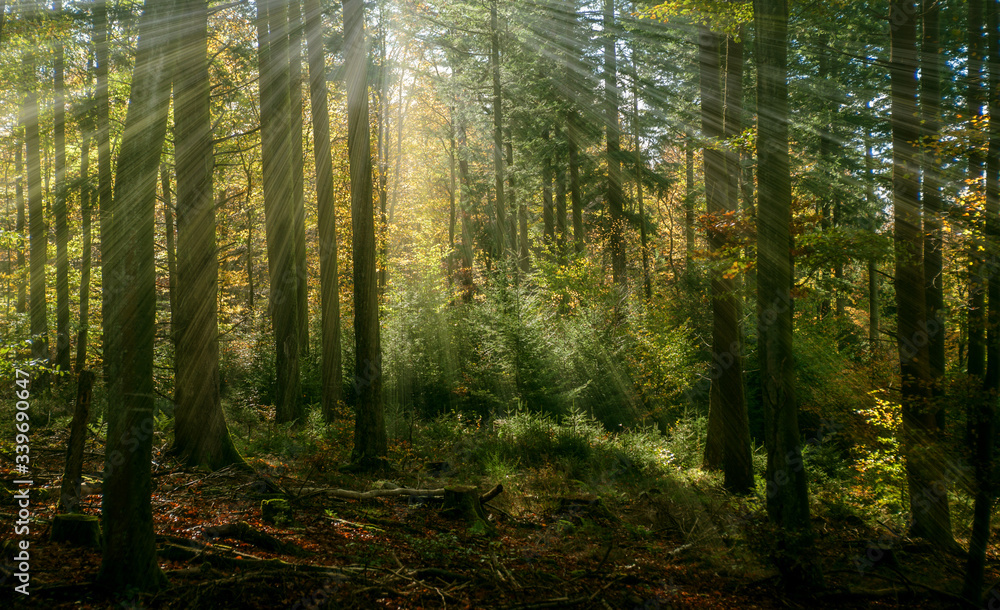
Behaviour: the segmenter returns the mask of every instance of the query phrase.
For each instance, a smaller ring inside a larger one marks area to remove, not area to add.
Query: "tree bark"
[[[498,0],[491,0],[490,13],[491,57],[490,61],[493,91],[493,153],[495,177],[496,210],[495,255],[498,260],[502,260],[506,250],[505,246],[506,234],[506,204],[504,190],[504,167],[502,147],[502,93],[500,75],[500,53],[499,32],[497,8]]]
[[[25,50],[24,61],[28,92],[25,97],[23,109],[26,151],[28,196],[29,260],[29,298],[32,357],[35,363],[47,367],[51,365],[48,336],[45,273],[48,240],[44,212],[40,150],[39,118],[40,108],[34,82],[36,62],[34,49]],[[42,370],[32,381],[32,389],[45,390],[49,385],[49,375]],[[38,19],[37,9],[29,8],[26,16],[29,21]]]
[[[757,33],[758,165],[759,198],[757,222],[758,270],[758,336],[765,424],[767,509],[770,521],[778,527],[781,557],[778,567],[793,587],[815,579],[819,571],[809,559],[808,550],[811,546],[811,530],[806,473],[801,458],[794,379],[792,297],[790,292],[794,279],[791,225],[791,187],[788,142],[788,124],[787,39],[788,7],[786,0],[756,0],[754,4],[754,16]]]
[[[583,253],[586,239],[583,221],[583,211],[579,169],[579,147],[580,133],[579,118],[576,113],[572,113],[568,121],[568,157],[570,180],[570,191],[574,232],[574,248],[576,253]]]
[[[94,375],[91,371],[82,370],[78,378],[77,397],[70,429],[70,436],[67,445],[66,463],[63,477],[60,487],[60,497],[58,511],[62,513],[66,512],[73,513],[79,512],[83,455],[87,430],[86,426],[92,397],[92,388],[94,380]]]
[[[54,105],[53,109],[54,131],[55,197],[53,209],[56,227],[56,347],[55,367],[61,372],[69,373],[70,369],[71,349],[69,333],[70,313],[69,292],[68,227],[67,208],[66,159],[65,83],[64,76],[65,53],[62,39],[57,37],[54,41]],[[62,0],[54,0],[53,9],[57,17],[61,17],[63,9]]]
[[[355,435],[352,462],[363,468],[374,468],[383,465],[387,450],[387,440],[382,399],[381,357],[375,246],[374,212],[372,202],[372,167],[366,73],[367,59],[367,45],[364,38],[364,0],[343,0],[345,43],[346,54],[345,61],[348,107],[348,144],[351,181],[354,275],[355,331],[356,350],[354,382],[357,397]]]
[[[85,127],[81,144],[80,196],[82,245],[81,266],[81,274],[79,298],[79,329],[77,337],[77,346],[75,368],[77,373],[83,371],[86,365],[90,310],[89,310],[92,255],[92,232],[91,221],[92,189],[90,184],[89,169],[90,144],[92,137],[91,127],[88,123]]]
[[[685,228],[685,243],[686,267],[689,271],[692,262],[695,242],[695,215],[694,211],[695,203],[694,180],[694,149],[689,137],[685,142],[685,175],[686,179],[685,188],[685,198],[684,202],[685,218],[684,224]]]
[[[120,350],[121,379],[110,396],[102,507],[102,522],[105,537],[104,552],[97,582],[108,589],[120,591],[130,587],[143,591],[156,590],[167,583],[157,563],[151,505],[151,457],[155,392],[153,378],[156,289],[154,246],[156,179],[166,131],[170,88],[171,52],[170,36],[174,7],[173,0],[148,0],[139,21],[139,36],[131,92],[117,169],[114,211],[110,235],[115,243],[112,265],[117,274],[109,278],[111,297],[116,303],[112,325],[121,332],[115,346]]]
[[[214,470],[243,462],[232,441],[222,409],[219,385],[219,359],[217,310],[218,280],[215,205],[213,198],[213,178],[214,162],[212,142],[208,61],[208,6],[206,0],[175,0],[179,13],[174,84],[175,153],[177,173],[177,266],[175,388],[174,450],[189,467],[199,466]]]
[[[923,207],[924,234],[923,241],[923,270],[925,282],[925,303],[927,319],[934,321],[936,332],[928,333],[929,371],[932,396],[936,399],[943,395],[942,383],[945,369],[945,341],[942,258],[943,250],[941,176],[935,148],[939,137],[942,60],[940,52],[940,20],[941,4],[932,0],[921,0],[923,26],[920,57],[921,70],[920,83],[921,140],[923,144],[920,151],[921,173],[923,177],[921,199]],[[938,424],[938,436],[944,431],[944,407],[936,403],[934,407]]]
[[[303,134],[303,111],[301,66],[302,48],[302,20],[300,0],[288,0],[288,62],[290,117],[289,148],[291,156],[290,160],[292,173],[292,191],[294,210],[295,263],[297,276],[296,289],[297,303],[296,308],[298,324],[298,345],[301,355],[307,355],[309,351],[309,339],[308,274],[305,239]]]
[[[115,249],[110,229],[113,217],[113,182],[111,160],[108,77],[110,62],[108,35],[107,0],[98,0],[93,8],[94,33],[93,38],[96,60],[95,120],[98,154],[98,193],[100,233],[101,238],[100,249],[102,284],[102,331],[103,373],[105,385],[110,394],[110,386],[118,382],[119,351],[116,346],[117,332],[114,326],[114,304],[111,300],[111,292],[107,289],[109,282],[113,282],[114,268],[112,264]]]
[[[306,0],[305,13],[310,89],[310,105],[314,138],[320,264],[322,359],[322,410],[326,423],[334,419],[336,406],[342,398],[343,368],[341,358],[341,337],[336,212],[328,104],[322,17],[319,0]]]
[[[996,418],[996,396],[1000,386],[1000,282],[990,279],[988,291],[989,310],[987,317],[985,399],[976,401],[976,411],[973,415],[975,434],[973,438],[975,490],[974,514],[962,596],[977,605],[984,603],[983,595],[985,556],[990,536],[992,507],[994,499],[993,477]],[[988,151],[985,177],[986,211],[986,243],[988,260],[995,261],[1000,253],[1000,120],[995,119],[1000,116],[1000,5],[996,0],[988,0],[987,5],[988,54],[989,74],[988,102],[989,112]]]
[[[611,224],[609,235],[613,278],[614,283],[622,289],[627,281],[625,250],[625,223],[620,154],[619,90],[617,80],[617,68],[614,0],[603,0],[604,71],[604,105],[608,178],[606,195]]]
[[[941,455],[934,447],[936,420],[929,401],[930,376],[927,338],[934,330],[932,320],[927,319],[922,256],[922,227],[919,204],[919,159],[915,144],[920,136],[919,118],[917,112],[917,74],[916,3],[906,0],[892,0],[890,7],[890,32],[891,120],[893,147],[893,199],[895,228],[897,335],[901,374],[902,432],[901,445],[905,456],[912,519],[911,534],[925,538],[940,547],[953,547],[947,495]]]
[[[644,165],[642,158],[638,102],[639,91],[638,82],[638,67],[634,65],[633,83],[633,126],[635,145],[635,177],[640,229],[640,245],[642,259],[644,296],[647,302],[651,302],[651,284],[648,246],[647,241],[646,219],[644,209],[643,188],[642,181]],[[574,222],[576,209],[574,207]]]
[[[167,163],[162,163],[160,170],[161,191],[164,207],[164,216],[168,278],[169,303],[170,311],[170,329],[169,334],[171,346],[174,350],[174,359],[176,364],[178,327],[177,314],[177,272],[175,238],[175,217],[170,185],[170,178]]]
[[[276,399],[276,423],[297,422],[301,420],[299,355],[298,280],[295,246],[295,229],[296,213],[293,194],[294,181],[288,149],[291,128],[288,71],[288,29],[286,4],[279,0],[258,0],[258,53],[261,77],[260,81],[261,133],[265,224],[270,282],[270,310],[276,350],[277,388]]]
[[[25,179],[23,175],[24,122],[23,115],[19,117],[18,133],[16,143],[15,157],[16,177],[15,191],[17,210],[16,227],[18,243],[17,254],[18,282],[17,313],[25,313],[27,309],[27,288],[25,280],[26,272],[25,248],[26,208],[24,192],[24,185]]]
[[[982,99],[984,0],[968,0],[968,32],[967,88],[968,146],[969,151],[966,182],[972,194],[979,194],[983,170],[982,142],[978,134],[977,124],[981,124],[983,108]],[[985,304],[986,280],[983,276],[983,260],[980,250],[984,219],[977,213],[973,213],[969,257],[969,290],[968,331],[969,339],[967,371],[977,384],[982,384],[985,369]]]

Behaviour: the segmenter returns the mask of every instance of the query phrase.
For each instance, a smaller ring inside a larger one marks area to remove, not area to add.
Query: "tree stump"
[[[78,513],[81,495],[81,480],[84,444],[86,436],[86,423],[88,418],[92,395],[92,388],[95,377],[90,370],[82,370],[79,376],[77,397],[70,432],[65,469],[60,491],[59,512]]]
[[[63,542],[73,545],[94,548],[101,548],[101,532],[99,518],[95,516],[75,513],[56,515],[52,522],[50,540],[54,542]]]
[[[484,533],[493,531],[494,527],[487,520],[481,504],[478,488],[474,486],[445,486],[442,513],[447,518],[464,520],[472,530]]]

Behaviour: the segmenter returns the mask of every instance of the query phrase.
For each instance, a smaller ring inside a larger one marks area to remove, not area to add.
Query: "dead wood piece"
[[[350,490],[326,488],[302,488],[300,498],[316,495],[324,495],[339,498],[355,500],[366,500],[381,497],[395,497],[399,496],[420,497],[440,497],[444,495],[444,489],[412,489],[408,488],[386,489],[378,489],[362,492]]]
[[[502,484],[497,484],[496,486],[487,492],[480,496],[480,502],[484,503],[488,502],[496,497],[501,494],[504,490]]]
[[[483,509],[478,491],[475,486],[458,486],[446,487],[444,491],[444,502],[442,513],[445,517],[464,520],[472,529],[490,531],[494,529],[493,525],[488,522]]]
[[[63,542],[73,545],[94,548],[101,548],[101,531],[99,518],[95,516],[76,513],[55,515],[52,522],[50,538],[51,542]]]
[[[263,550],[283,554],[300,556],[306,554],[305,550],[293,544],[284,542],[266,533],[254,528],[244,521],[233,523],[228,523],[210,527],[203,530],[205,536],[211,539],[228,538],[242,541],[255,546]]]
[[[436,578],[448,582],[462,582],[470,580],[470,577],[444,569],[430,567],[432,568],[424,568],[416,570],[413,574],[414,577],[419,579]]]

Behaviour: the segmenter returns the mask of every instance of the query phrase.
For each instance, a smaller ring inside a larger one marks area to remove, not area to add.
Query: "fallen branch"
[[[245,542],[267,551],[283,554],[298,555],[304,555],[306,551],[296,545],[284,542],[266,533],[254,528],[244,521],[233,523],[227,523],[216,526],[208,527],[203,530],[205,536],[212,539],[229,538]]]
[[[413,489],[407,488],[385,489],[378,489],[365,492],[361,492],[350,490],[327,488],[304,488],[299,499],[316,495],[322,495],[345,499],[360,500],[366,500],[381,497],[395,497],[399,496],[420,497],[444,497],[444,489]]]

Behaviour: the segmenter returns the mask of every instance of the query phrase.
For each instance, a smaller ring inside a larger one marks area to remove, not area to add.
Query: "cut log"
[[[50,538],[51,542],[64,542],[72,545],[93,548],[101,548],[101,532],[99,518],[95,516],[75,513],[56,515],[52,521]]]
[[[478,488],[471,486],[453,486],[444,488],[444,504],[441,513],[448,518],[464,520],[473,531],[493,531],[494,526],[487,521],[480,499]]]
[[[61,486],[58,512],[75,513],[79,511],[81,492],[83,451],[86,437],[86,427],[92,395],[92,388],[95,376],[90,370],[82,370],[79,376],[77,397],[70,430],[65,469]]]

